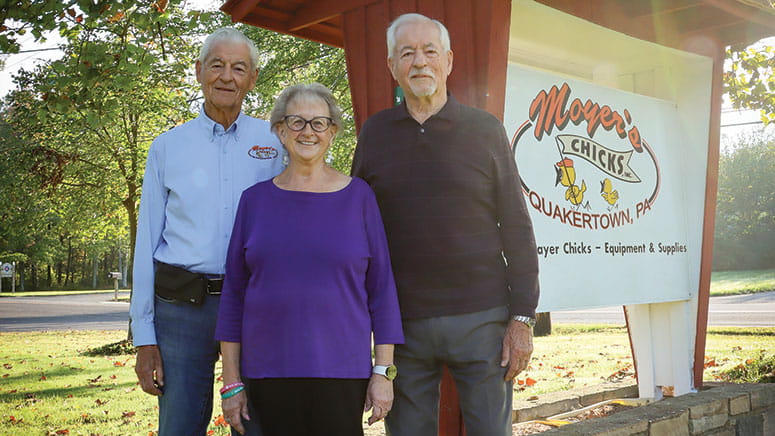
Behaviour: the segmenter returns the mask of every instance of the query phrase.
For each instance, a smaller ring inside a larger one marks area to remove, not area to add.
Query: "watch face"
[[[394,380],[397,375],[397,367],[394,365],[389,365],[391,366],[387,367],[385,376],[390,380]]]

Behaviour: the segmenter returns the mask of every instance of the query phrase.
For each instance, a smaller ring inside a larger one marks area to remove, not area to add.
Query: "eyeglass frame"
[[[290,114],[286,115],[282,118],[285,124],[291,131],[298,132],[305,130],[308,123],[310,127],[314,132],[321,133],[325,132],[332,127],[331,126],[335,125],[333,118],[325,116],[318,116],[308,120],[298,115]],[[314,129],[312,122],[319,119],[324,119],[328,120],[328,124],[325,129],[321,130]],[[288,120],[290,117],[294,117],[304,121],[304,125],[299,129],[295,129],[290,125]]]

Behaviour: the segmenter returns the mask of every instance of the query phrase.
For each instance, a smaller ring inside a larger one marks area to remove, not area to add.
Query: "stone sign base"
[[[665,399],[608,416],[565,425],[540,433],[543,436],[760,436],[775,435],[775,384],[747,384],[707,383],[699,392]],[[537,401],[520,401],[515,403],[514,422],[537,420],[614,398],[630,398],[638,395],[637,385],[592,387],[587,390],[548,394]]]

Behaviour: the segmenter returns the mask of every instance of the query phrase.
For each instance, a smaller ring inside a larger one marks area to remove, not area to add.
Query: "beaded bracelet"
[[[236,382],[234,383],[228,384],[224,386],[220,389],[220,393],[223,394],[228,391],[236,387],[243,386],[245,385],[241,382]]]
[[[227,399],[236,395],[244,390],[244,386],[237,386],[237,387],[223,394],[222,395],[222,399]]]

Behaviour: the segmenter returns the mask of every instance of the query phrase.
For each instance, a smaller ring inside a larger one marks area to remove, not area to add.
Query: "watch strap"
[[[515,321],[523,323],[532,328],[534,327],[536,323],[536,319],[528,316],[520,315],[513,315],[512,318]]]

